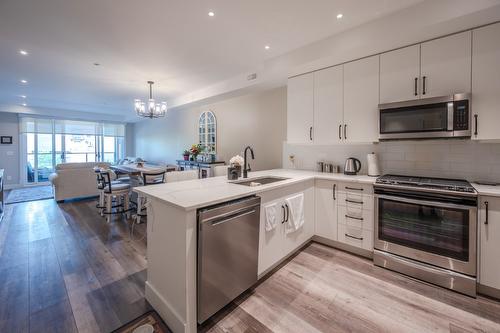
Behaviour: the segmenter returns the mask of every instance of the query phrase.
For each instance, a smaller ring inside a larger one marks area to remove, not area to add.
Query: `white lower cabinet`
[[[373,251],[374,225],[374,210],[373,187],[369,185],[342,183],[339,185],[338,202],[338,241],[349,245],[364,249],[369,251]]]
[[[260,275],[298,248],[314,235],[314,181],[312,180],[297,184],[291,185],[283,188],[266,192],[259,194],[261,198],[260,236],[259,245],[259,250],[258,273]],[[294,232],[289,233],[285,233],[286,213],[283,208],[287,199],[301,193],[304,193],[304,215],[305,221],[303,226]],[[277,222],[276,228],[270,231],[265,231],[266,213],[266,207],[275,203],[277,204],[276,215],[275,217]]]
[[[500,254],[500,198],[496,197],[490,197],[482,196],[480,199],[480,205],[478,225],[478,230],[480,231],[479,262],[479,283],[486,286],[498,289],[500,290],[500,266],[499,262]]]
[[[325,180],[316,180],[315,187],[315,235],[317,235],[332,240],[337,240],[337,203],[338,197],[337,190],[338,186],[336,182]]]

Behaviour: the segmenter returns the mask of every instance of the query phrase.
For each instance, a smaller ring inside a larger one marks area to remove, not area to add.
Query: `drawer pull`
[[[346,214],[345,217],[347,218],[354,219],[358,220],[363,221],[363,218],[356,217],[350,216]]]
[[[345,201],[349,203],[361,204],[362,206],[363,202],[364,201],[358,201],[346,199]]]
[[[345,189],[348,190],[363,191],[363,188],[357,188],[347,187],[346,185]]]
[[[346,233],[345,232],[345,236],[350,238],[360,240],[362,241],[363,239],[363,237],[358,237],[350,235]]]

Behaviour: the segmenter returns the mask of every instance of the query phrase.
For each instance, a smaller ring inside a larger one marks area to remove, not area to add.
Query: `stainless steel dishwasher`
[[[197,313],[198,323],[202,323],[254,284],[257,280],[260,214],[260,197],[253,196],[198,210],[198,261],[197,284]]]

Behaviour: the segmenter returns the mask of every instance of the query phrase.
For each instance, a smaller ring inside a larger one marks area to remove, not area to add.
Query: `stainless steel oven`
[[[383,140],[398,139],[420,139],[471,137],[471,129],[470,94],[455,94],[455,95],[407,101],[379,105],[379,139]]]
[[[476,282],[477,250],[477,195],[470,193],[443,193],[444,191],[432,189],[409,189],[401,190],[398,186],[384,185],[377,185],[375,189],[375,218],[376,216],[374,246],[375,250],[374,259],[376,264],[470,295],[475,295]]]

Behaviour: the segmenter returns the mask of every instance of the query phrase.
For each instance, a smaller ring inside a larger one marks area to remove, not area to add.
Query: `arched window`
[[[202,145],[204,154],[216,154],[217,126],[216,121],[216,117],[212,111],[205,111],[201,113],[199,120],[199,143]]]

